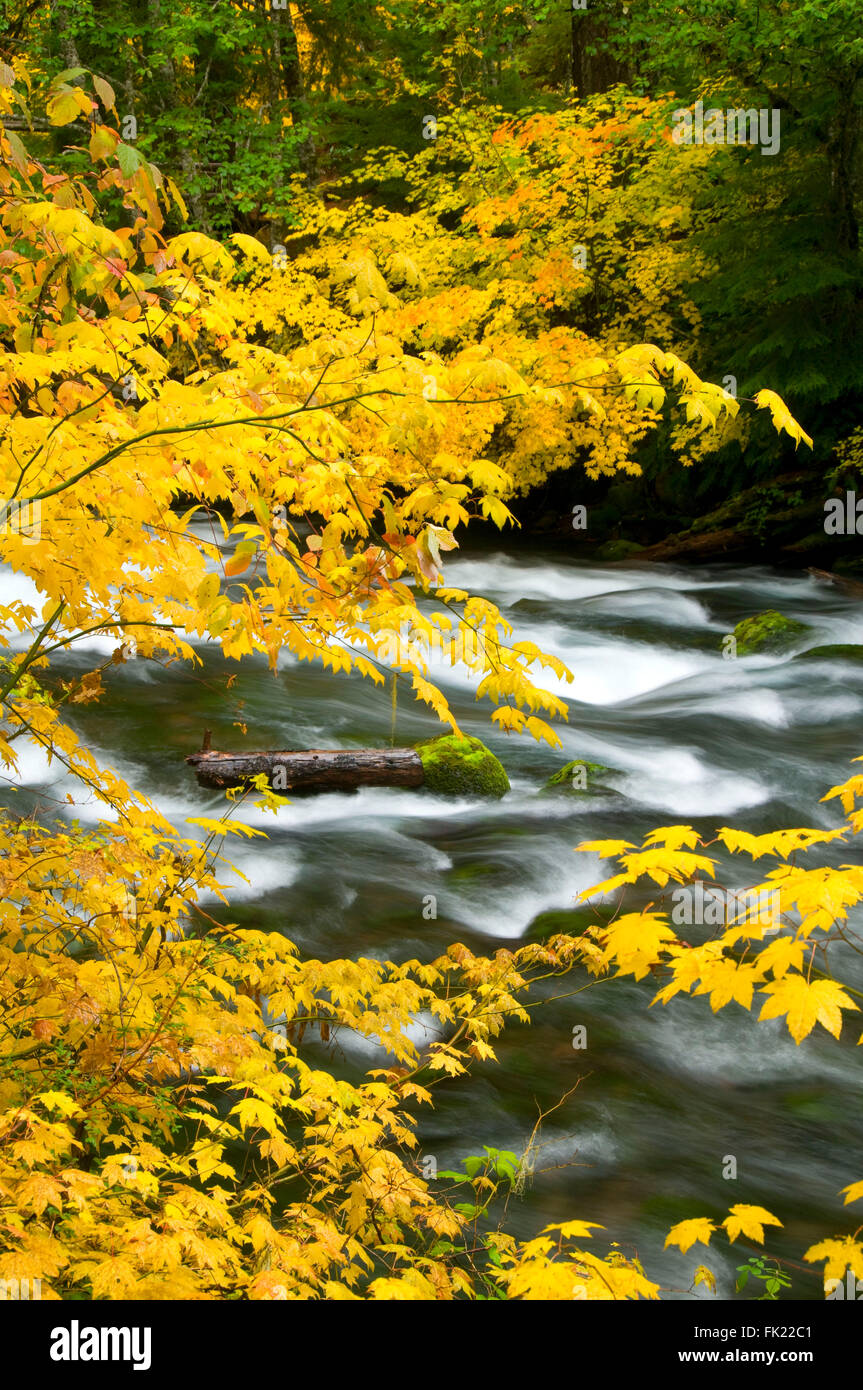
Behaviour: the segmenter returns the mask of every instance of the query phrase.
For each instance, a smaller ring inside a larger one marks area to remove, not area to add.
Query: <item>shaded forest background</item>
[[[218,236],[239,230],[293,256],[307,244],[309,197],[330,208],[357,198],[408,213],[423,195],[406,172],[409,160],[427,156],[430,182],[447,165],[452,185],[482,163],[475,133],[510,115],[575,110],[585,122],[606,120],[634,98],[647,99],[654,128],[681,105],[770,108],[781,113],[781,148],[771,157],[755,145],[715,149],[709,161],[656,160],[652,140],[623,137],[614,172],[613,215],[596,216],[588,194],[582,223],[588,273],[575,321],[587,334],[655,341],[657,287],[664,307],[662,347],[678,353],[711,381],[734,377],[740,398],[766,384],[781,395],[816,443],[806,458],[759,420],[746,438],[732,437],[684,471],[671,422],[651,434],[639,453],[643,476],[591,481],[571,468],[555,474],[516,507],[527,535],[558,533],[572,544],[571,505],[586,503],[593,520],[584,541],[603,558],[620,558],[636,542],[651,554],[772,558],[800,563],[820,562],[824,498],[838,488],[863,488],[860,216],[862,43],[855,0],[705,0],[695,9],[664,0],[589,0],[586,9],[570,9],[560,0],[393,0],[386,7],[328,0],[300,4],[195,0],[63,0],[25,5],[4,0],[4,51],[13,61],[25,52],[39,82],[87,68],[113,84],[125,139],[180,182],[194,226]],[[62,152],[68,136],[48,129],[39,136],[60,166],[85,157]],[[455,229],[465,209],[454,199],[437,214]],[[442,143],[430,137],[429,116],[459,138]],[[856,539],[850,538],[843,562],[856,568]]]

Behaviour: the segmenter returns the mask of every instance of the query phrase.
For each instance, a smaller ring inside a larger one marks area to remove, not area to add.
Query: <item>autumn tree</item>
[[[46,118],[70,136],[81,170],[50,168],[11,125],[0,135],[0,260],[6,292],[0,319],[0,558],[39,595],[0,601],[0,751],[11,776],[29,740],[106,808],[95,829],[3,812],[0,828],[0,1209],[0,1277],[42,1278],[43,1296],[107,1298],[654,1298],[661,1292],[636,1259],[585,1248],[597,1226],[579,1215],[523,1242],[486,1217],[492,1195],[519,1182],[519,1165],[500,1153],[435,1182],[415,1162],[417,1110],[476,1060],[490,1060],[504,1026],[529,1022],[530,987],[566,977],[574,988],[621,973],[661,972],[663,1001],[680,988],[709,994],[714,1006],[766,996],[763,1016],[784,1017],[798,1042],[820,1021],[837,1036],[853,993],[812,968],[817,932],[838,933],[860,892],[857,870],[774,870],[795,933],[739,960],[740,932],[697,947],[681,942],[651,906],[577,939],[563,936],[480,958],[458,943],[433,963],[303,959],[289,940],[214,919],[201,900],[220,888],[225,837],[252,834],[237,806],[179,829],[84,747],[74,729],[74,706],[98,700],[115,667],[131,659],[197,660],[192,635],[213,637],[228,660],[284,652],[383,681],[380,647],[405,624],[420,637],[439,627],[482,635],[480,691],[501,727],[554,742],[564,704],[541,687],[543,667],[568,675],[558,658],[516,642],[493,603],[446,585],[445,558],[459,523],[508,524],[507,496],[555,462],[530,447],[530,432],[554,432],[603,470],[627,466],[627,429],[649,429],[668,387],[690,420],[708,428],[737,404],[659,345],[598,343],[551,317],[562,298],[570,307],[581,283],[553,233],[539,255],[526,256],[517,190],[506,185],[469,205],[481,273],[438,271],[440,226],[421,208],[409,226],[364,204],[336,216],[307,198],[309,249],[290,261],[240,233],[223,243],[191,229],[171,236],[165,209],[184,215],[181,191],[112,125],[117,96],[104,78],[76,72],[53,83]],[[648,875],[661,886],[712,868],[688,827],[657,830],[641,850],[616,842],[597,848],[624,861],[604,893]],[[352,1084],[315,1065],[303,1038],[329,1039],[342,1028],[385,1042],[391,1061]],[[858,778],[839,790],[848,823],[834,832],[722,833],[727,849],[784,857],[859,830]],[[95,631],[117,643],[104,665],[64,685],[52,676],[52,657]],[[445,724],[457,727],[443,695],[428,678],[420,647],[401,661],[399,675]],[[537,138],[537,126],[501,124],[491,142],[512,170]],[[736,1206],[724,1221],[726,1236],[757,1239],[776,1218],[765,1208]],[[30,117],[25,80],[3,68],[2,114]],[[857,1238],[837,1236],[807,1252],[812,1261],[861,1260]],[[756,401],[795,442],[807,439],[778,396],[765,388]],[[409,1026],[421,1010],[438,1020],[440,1037],[420,1051]],[[714,1231],[697,1213],[693,1229],[669,1233],[682,1247]],[[277,815],[282,799],[261,785],[259,803]],[[191,523],[204,516],[221,532],[218,544]],[[495,443],[504,434],[516,442],[509,466]],[[584,159],[602,136],[583,134]]]

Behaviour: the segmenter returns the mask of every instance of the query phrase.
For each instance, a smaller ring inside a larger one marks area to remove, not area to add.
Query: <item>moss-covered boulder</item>
[[[619,775],[617,770],[598,763],[577,759],[569,762],[547,780],[542,789],[544,793],[552,792],[573,795],[586,795],[614,790],[605,785],[605,779],[611,775]]]
[[[789,618],[775,610],[769,610],[742,620],[734,628],[737,655],[741,656],[762,652],[772,652],[781,651],[791,645],[809,629],[808,625]]]
[[[853,644],[827,644],[811,648],[799,654],[797,659],[839,659],[856,662],[863,662],[863,645]]]
[[[490,749],[478,739],[473,737],[460,738],[453,735],[446,735],[415,745],[423,766],[424,785],[437,794],[479,796],[501,798],[510,790],[510,783],[504,767]]]
[[[588,928],[601,926],[606,923],[614,916],[617,909],[613,904],[593,904],[576,906],[566,909],[549,909],[538,914],[526,928],[523,939],[527,942],[545,941],[553,936],[561,934],[576,936],[582,935]]]

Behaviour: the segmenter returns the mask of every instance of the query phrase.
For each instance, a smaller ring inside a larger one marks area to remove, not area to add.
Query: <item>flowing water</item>
[[[508,769],[513,791],[499,802],[437,798],[426,791],[380,788],[299,798],[273,818],[244,807],[241,818],[268,831],[269,839],[231,845],[231,920],[283,932],[311,955],[431,960],[457,940],[479,953],[516,945],[568,920],[539,914],[569,912],[578,893],[614,870],[575,847],[581,840],[610,837],[637,841],[654,826],[689,823],[707,837],[727,823],[758,833],[784,826],[838,824],[841,813],[818,798],[851,774],[850,759],[862,752],[863,668],[839,661],[800,662],[793,652],[816,643],[863,642],[863,605],[805,575],[741,567],[593,566],[537,551],[469,556],[446,565],[447,582],[494,599],[522,639],[560,656],[575,675],[571,685],[550,675],[542,683],[567,700],[570,721],[559,726],[563,750],[498,733],[467,674],[440,661],[432,666],[465,732],[484,738]],[[543,1122],[531,1181],[508,1209],[508,1228],[527,1236],[547,1222],[580,1218],[604,1223],[596,1249],[615,1239],[669,1289],[685,1290],[702,1258],[717,1274],[725,1298],[749,1244],[663,1251],[664,1236],[675,1221],[700,1214],[721,1218],[733,1202],[764,1204],[784,1221],[768,1248],[794,1262],[792,1298],[821,1298],[820,1280],[799,1258],[810,1243],[855,1225],[838,1189],[863,1177],[857,1036],[853,1014],[839,1043],[820,1029],[797,1048],[781,1022],[760,1023],[735,1003],[714,1015],[704,997],[648,1008],[656,985],[649,979],[607,981],[563,999],[582,979],[556,981],[528,1026],[512,1025],[498,1045],[499,1064],[476,1064],[472,1078],[448,1083],[436,1111],[422,1113],[421,1151],[448,1169],[486,1145],[523,1152],[538,1115],[572,1094]],[[150,796],[182,833],[184,816],[213,814],[224,802],[198,787],[182,760],[211,726],[215,747],[243,747],[234,719],[247,722],[247,748],[387,746],[392,732],[389,690],[285,658],[274,678],[261,659],[227,664],[214,646],[200,643],[201,669],[134,661],[109,673],[104,702],[75,711],[76,726],[96,757]],[[741,617],[774,607],[813,626],[791,654],[723,660],[720,641]],[[570,758],[599,762],[619,770],[608,793],[582,797],[539,794],[544,780]],[[351,1076],[386,1059],[369,1041],[343,1033],[327,1046],[307,1036],[302,1049],[317,1063]],[[17,807],[30,793],[47,812],[66,792],[36,751],[25,751]],[[403,746],[440,732],[432,714],[401,693],[395,743]],[[114,642],[91,639],[59,669],[65,675],[89,669]],[[839,964],[851,984],[863,986],[861,959],[849,950]],[[727,887],[744,886],[747,860],[719,875]],[[24,590],[8,575],[0,583],[3,601]],[[96,821],[103,808],[78,804],[73,814]],[[839,847],[828,862],[848,862],[857,852]],[[577,1025],[586,1027],[586,1048],[572,1046]],[[428,1020],[419,1019],[416,1038],[431,1037]],[[223,691],[227,672],[238,673],[229,697]]]

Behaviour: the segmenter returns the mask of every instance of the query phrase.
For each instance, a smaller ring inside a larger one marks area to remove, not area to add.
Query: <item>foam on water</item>
[[[644,588],[621,589],[610,594],[605,593],[584,601],[583,607],[586,614],[606,613],[627,618],[645,618],[654,623],[691,629],[716,627],[715,623],[706,607],[699,601],[669,588],[657,590],[651,585]]]
[[[275,854],[272,848],[266,853],[242,843],[232,836],[229,843],[223,846],[222,853],[227,862],[216,865],[216,876],[230,902],[255,900],[288,888],[300,877],[302,865],[300,855],[285,855],[283,845]],[[200,903],[219,901],[218,895],[209,891],[202,891],[197,895]],[[190,838],[196,838],[192,827],[177,827]]]
[[[520,862],[526,869],[527,882],[516,882],[506,888],[466,886],[460,883],[457,893],[444,885],[438,895],[438,910],[440,915],[448,917],[486,936],[510,940],[520,938],[534,918],[543,912],[576,907],[578,895],[600,881],[603,876],[602,861],[594,854],[571,854],[573,846],[549,842],[547,838],[522,838],[519,852]]]
[[[341,1053],[367,1068],[380,1067],[392,1062],[394,1055],[382,1040],[368,1036],[352,1028],[339,1027],[332,1036],[330,1044],[320,1044],[319,1051],[328,1058]],[[430,1013],[421,1010],[403,1029],[404,1034],[414,1043],[421,1055],[434,1043],[442,1041],[446,1035],[441,1022]]]
[[[696,709],[716,718],[730,719],[777,728],[787,728],[791,722],[791,716],[785,703],[774,690],[749,688],[722,691],[721,696],[713,695],[691,701],[687,707],[690,713]]]
[[[651,1061],[698,1078],[721,1077],[732,1084],[744,1085],[807,1080],[828,1075],[835,1080],[846,1080],[853,1069],[818,1045],[802,1047],[795,1044],[782,1020],[757,1021],[757,1016],[747,1016],[741,1011],[713,1013],[705,997],[690,1008],[666,1008],[657,1006],[648,1013],[634,1013],[631,1026],[632,1036],[639,1051],[650,1056]]]
[[[645,644],[620,641],[570,646],[566,643],[558,653],[576,677],[571,685],[545,671],[538,683],[551,692],[581,703],[608,706],[616,705],[676,683],[705,669],[709,662],[701,653],[679,652]]]
[[[277,816],[244,802],[234,818],[257,829],[301,831],[312,825],[324,827],[330,824],[367,830],[370,823],[378,823],[382,827],[412,820],[434,822],[475,813],[478,803],[477,799],[437,797],[426,791],[381,787],[362,787],[351,793],[327,792],[315,797],[298,797],[291,801],[289,792],[285,792],[290,804],[279,808]],[[213,814],[212,810],[194,810],[192,802],[183,802],[187,814]]]
[[[769,799],[769,789],[759,780],[736,773],[719,771],[685,750],[676,749],[656,760],[649,772],[634,773],[620,784],[625,794],[641,804],[673,813],[676,818],[709,815],[728,816],[740,810],[760,805]]]

